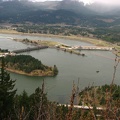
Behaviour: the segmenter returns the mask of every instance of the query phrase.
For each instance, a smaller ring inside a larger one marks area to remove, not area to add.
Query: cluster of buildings
[[[2,50],[0,47],[0,57],[6,57],[7,55],[11,55],[12,56],[16,54],[11,52],[10,52],[7,50]]]

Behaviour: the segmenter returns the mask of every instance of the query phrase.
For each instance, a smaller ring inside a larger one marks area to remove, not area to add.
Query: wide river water
[[[50,66],[56,65],[58,68],[59,72],[57,76],[55,77],[33,77],[11,73],[10,72],[11,78],[11,79],[16,80],[16,83],[15,88],[17,88],[17,93],[20,94],[24,89],[29,94],[33,93],[36,88],[41,86],[44,78],[45,81],[45,88],[47,93],[50,100],[55,101],[62,103],[68,103],[69,101],[72,90],[73,81],[79,88],[79,90],[81,90],[88,86],[96,85],[101,86],[99,85],[109,84],[111,83],[114,70],[115,59],[115,55],[111,53],[113,52],[107,51],[81,51],[87,55],[84,57],[73,54],[67,53],[59,50],[53,49],[48,48],[48,49],[41,50],[23,53],[29,55],[30,55],[42,61],[42,63],[47,65]],[[10,51],[18,49],[30,47],[30,45],[28,45],[18,42],[16,42],[9,38],[7,37],[18,38],[22,38],[20,39],[27,38],[33,40],[45,40],[56,41],[71,45],[91,45],[91,44],[83,42],[69,40],[58,38],[36,36],[18,35],[10,34],[0,34],[0,48],[10,50]],[[119,85],[120,85],[120,65],[118,65],[114,84],[115,83]],[[95,71],[99,71],[98,73]],[[79,78],[79,82],[78,84],[78,80]]]

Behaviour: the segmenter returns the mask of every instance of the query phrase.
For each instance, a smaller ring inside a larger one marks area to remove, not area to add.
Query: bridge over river
[[[44,49],[48,48],[48,46],[39,46],[35,47],[29,47],[24,49],[20,49],[12,51],[12,53],[16,53],[17,54],[25,52],[33,51],[37,50]]]

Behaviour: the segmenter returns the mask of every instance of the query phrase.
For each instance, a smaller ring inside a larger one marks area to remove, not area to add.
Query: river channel
[[[11,73],[10,72],[11,79],[16,80],[16,83],[15,88],[17,88],[17,93],[20,94],[24,89],[29,94],[33,93],[36,88],[41,86],[43,79],[45,80],[45,88],[47,93],[50,100],[55,101],[62,103],[68,103],[69,101],[72,90],[73,80],[75,84],[79,86],[79,90],[81,90],[88,86],[109,84],[111,83],[114,70],[115,56],[112,52],[108,51],[82,51],[83,54],[84,52],[86,56],[84,57],[73,54],[67,53],[63,51],[59,50],[53,49],[48,48],[48,49],[41,50],[23,53],[24,54],[30,55],[42,61],[42,63],[47,65],[50,66],[56,65],[58,68],[59,72],[57,76],[55,77],[33,77]],[[38,36],[17,35],[11,34],[0,34],[0,48],[10,50],[10,51],[28,47],[30,47],[30,45],[28,45],[18,42],[13,41],[10,37],[15,38],[22,38],[20,39],[27,38],[33,40],[45,40],[56,41],[64,43],[70,45],[92,45],[84,42],[68,40],[59,38],[44,37]],[[119,85],[120,85],[120,65],[118,65],[114,84],[115,83]],[[79,78],[79,82],[78,84],[78,80]],[[95,72],[98,71],[100,72]]]

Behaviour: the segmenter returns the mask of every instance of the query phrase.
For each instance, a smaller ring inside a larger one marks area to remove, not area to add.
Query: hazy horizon
[[[39,2],[52,1],[69,1],[67,2],[72,1],[77,1],[85,3],[84,4],[84,5],[89,4],[96,3],[105,5],[110,6],[108,5],[113,6],[120,6],[120,0],[18,0],[21,1],[26,1]],[[0,0],[1,1],[13,1],[11,0]],[[14,1],[15,1],[16,0],[14,0]]]

